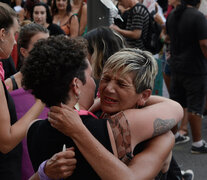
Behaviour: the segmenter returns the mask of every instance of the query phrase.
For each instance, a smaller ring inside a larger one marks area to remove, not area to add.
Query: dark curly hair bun
[[[87,42],[82,38],[69,38],[62,35],[49,37],[48,39],[41,40],[34,44],[34,48],[30,52],[29,57],[26,59],[21,71],[22,71],[23,77],[22,84],[25,89],[30,90],[35,97],[42,100],[48,107],[62,103],[65,103],[69,98],[68,94],[71,83],[75,76],[80,79],[85,84],[85,76],[84,72],[88,65],[86,60],[87,50]]]

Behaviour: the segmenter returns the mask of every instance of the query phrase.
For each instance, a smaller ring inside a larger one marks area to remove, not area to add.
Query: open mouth
[[[103,99],[105,103],[111,104],[119,102],[116,100],[108,97],[104,97]]]

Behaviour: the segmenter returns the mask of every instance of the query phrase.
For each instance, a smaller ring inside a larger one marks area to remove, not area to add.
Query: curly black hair
[[[52,36],[47,39],[41,40],[35,44],[24,64],[22,68],[22,72],[23,76],[22,83],[23,87],[27,90],[31,90],[32,94],[37,98],[42,100],[48,107],[62,103],[66,103],[70,98],[68,94],[72,80],[76,77],[79,78],[85,85],[85,75],[84,71],[88,66],[86,59],[87,51],[87,42],[82,38],[68,38],[63,35],[59,35],[54,37]]]

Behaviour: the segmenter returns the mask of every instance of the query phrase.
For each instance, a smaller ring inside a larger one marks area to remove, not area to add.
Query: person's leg
[[[163,73],[163,78],[169,94],[170,91],[170,86],[171,76],[170,67],[168,63],[166,62]]]
[[[184,83],[184,85],[186,92],[187,99],[188,115],[190,125],[192,134],[193,141],[191,151],[193,153],[207,153],[207,144],[202,139],[201,129],[202,125],[202,115],[204,111],[205,108],[207,84],[206,85],[207,80],[207,76],[192,76],[190,77],[186,76]]]
[[[206,100],[204,113],[203,114],[204,116],[207,115],[207,97],[206,95]]]
[[[194,114],[190,112],[188,112],[189,121],[191,129],[193,142],[196,142],[201,140],[202,138],[201,132],[202,122],[202,117],[199,115]]]
[[[182,83],[183,81],[183,76],[180,74],[175,73],[171,73],[170,93],[170,98],[176,101],[181,104],[181,105],[184,109],[186,106],[186,97],[185,90]],[[176,125],[172,130],[172,131],[175,135],[175,144],[180,144],[188,142],[191,139],[187,136],[185,136],[181,135],[178,131],[178,125]]]
[[[184,115],[182,121],[181,119],[181,124],[179,128],[179,131],[178,131],[180,134],[185,136],[188,135],[188,124],[189,120],[188,119],[188,115],[187,108],[184,108]]]

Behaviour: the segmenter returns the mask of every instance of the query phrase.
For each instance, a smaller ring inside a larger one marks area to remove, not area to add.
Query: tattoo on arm
[[[165,120],[158,118],[156,120],[155,118],[154,125],[154,131],[152,137],[165,133],[171,129],[176,125],[176,123],[175,119],[167,119]]]

